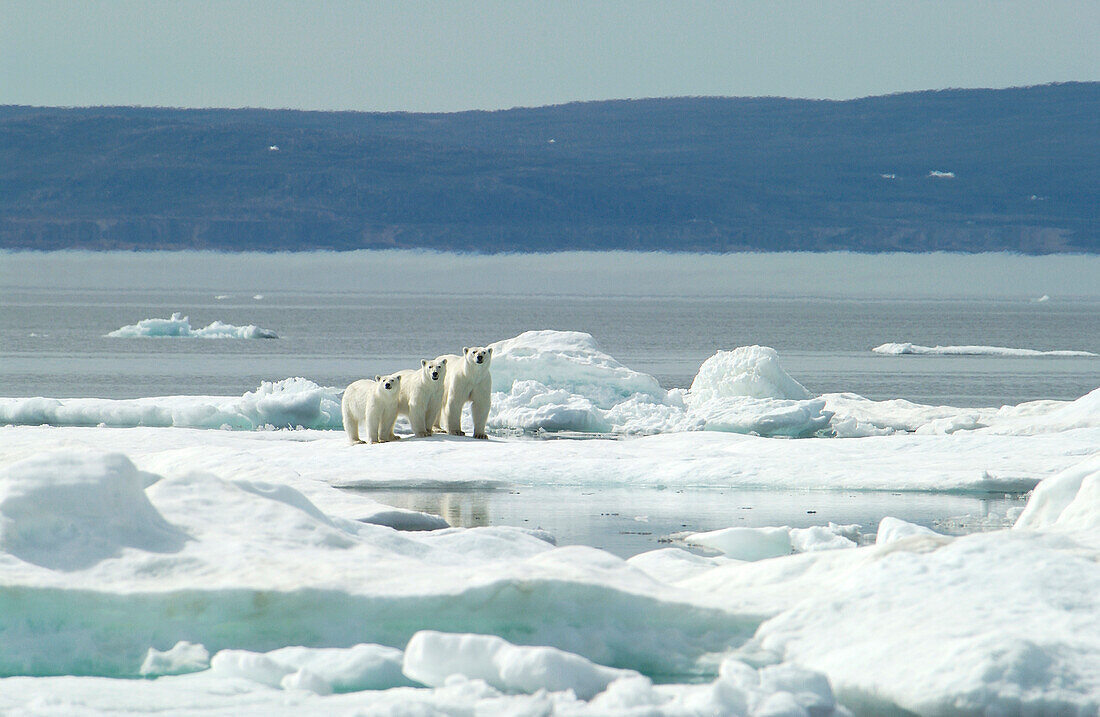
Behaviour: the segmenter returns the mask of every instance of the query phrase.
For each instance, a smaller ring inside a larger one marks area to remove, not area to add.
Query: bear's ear
[[[427,366],[429,362],[427,360],[423,359],[422,360],[421,364],[423,368],[424,367]]]
[[[376,375],[374,379],[376,382],[380,382],[382,380],[382,376],[380,375]]]
[[[487,349],[487,353],[490,355],[491,355],[493,350],[492,347],[488,347]]]
[[[400,383],[402,377],[398,374],[392,374],[391,379],[396,383]]]
[[[464,355],[469,353],[469,347],[464,347],[463,350]]]
[[[446,357],[441,360],[441,364],[446,365],[447,361]]]

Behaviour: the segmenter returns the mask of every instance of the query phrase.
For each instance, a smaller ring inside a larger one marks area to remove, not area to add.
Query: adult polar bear
[[[364,443],[359,434],[365,423],[369,444],[399,440],[393,433],[398,407],[401,378],[397,373],[385,376],[376,376],[374,380],[363,379],[353,382],[345,389],[341,403],[343,424],[348,437],[352,444]]]
[[[415,435],[419,437],[431,436],[433,426],[438,422],[444,398],[444,387],[447,370],[447,359],[441,356],[432,361],[422,360],[420,369],[406,369],[396,373],[401,378],[397,414],[407,416]]]
[[[466,402],[470,401],[474,430],[474,438],[487,439],[485,428],[490,408],[492,385],[490,366],[492,355],[492,347],[464,347],[462,355],[447,355],[439,357],[446,360],[447,367],[444,385],[444,396],[439,425],[450,435],[464,435],[461,426],[462,411]]]

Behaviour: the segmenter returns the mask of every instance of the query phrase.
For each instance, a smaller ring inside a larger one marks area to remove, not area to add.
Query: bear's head
[[[492,355],[492,347],[464,347],[463,351],[466,363],[479,368],[487,370],[490,364]]]
[[[377,391],[384,394],[391,394],[396,397],[400,388],[400,374],[392,374],[390,375],[376,375],[375,380],[377,383]]]
[[[425,380],[433,382],[443,382],[446,372],[446,357],[440,357],[432,361],[422,360],[422,370],[424,373]]]

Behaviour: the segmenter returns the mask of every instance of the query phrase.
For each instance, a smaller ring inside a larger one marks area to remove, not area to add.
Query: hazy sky
[[[877,0],[867,1],[603,2],[581,0],[564,2],[418,2],[286,1],[0,0],[0,104],[67,105],[138,104],[142,105],[434,111],[540,105],[577,100],[692,95],[772,95],[838,99],[909,90],[951,87],[1002,87],[1075,80],[1100,80],[1100,0]]]

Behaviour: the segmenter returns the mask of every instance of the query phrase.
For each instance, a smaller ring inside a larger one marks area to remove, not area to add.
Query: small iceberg
[[[239,326],[216,321],[203,328],[192,329],[188,318],[177,311],[168,319],[151,318],[139,321],[137,324],[124,326],[107,334],[108,337],[119,338],[163,337],[260,339],[275,339],[279,338],[276,332],[253,325]]]
[[[885,343],[872,349],[874,353],[885,355],[941,355],[1026,357],[1045,356],[1063,356],[1092,357],[1099,354],[1087,351],[1059,350],[1046,351],[1020,348],[974,345],[950,346],[936,346],[932,347],[913,344],[907,343]]]

